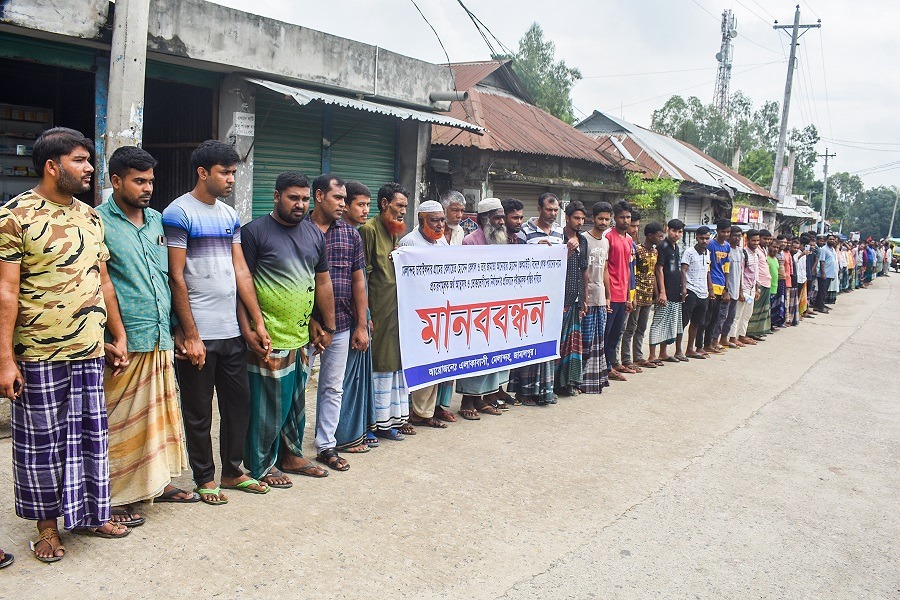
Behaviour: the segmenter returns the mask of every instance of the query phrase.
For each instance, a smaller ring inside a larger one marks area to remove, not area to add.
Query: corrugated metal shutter
[[[694,225],[699,224],[702,214],[702,201],[698,199],[692,199],[681,197],[679,204],[679,214],[678,218],[683,221],[686,225]]]
[[[0,57],[33,61],[44,64],[79,70],[90,71],[96,69],[96,59],[97,51],[92,48],[87,48],[78,46],[0,32]]]
[[[546,192],[553,192],[559,195],[561,190],[553,190],[548,187],[532,184],[526,184],[510,182],[496,182],[492,184],[493,196],[500,199],[514,198],[522,202],[524,206],[523,213],[526,221],[529,219],[538,215],[538,209],[537,202],[539,197]]]
[[[256,98],[256,134],[254,147],[253,192],[252,214],[254,218],[267,214],[272,210],[275,179],[280,173],[291,170],[301,171],[311,179],[321,173],[322,165],[322,106],[316,102],[302,107],[292,100],[283,98],[275,93],[259,89]]]
[[[370,217],[378,213],[377,198],[373,198],[381,186],[396,179],[397,120],[386,116],[369,114],[340,107],[327,107],[332,111],[330,138],[331,144],[329,170],[345,180],[356,180],[368,186],[373,196],[370,212]]]

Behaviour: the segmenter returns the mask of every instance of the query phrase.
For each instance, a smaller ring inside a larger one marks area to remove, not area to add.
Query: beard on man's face
[[[500,227],[495,227],[489,223],[485,227],[485,237],[489,245],[501,244],[505,244],[508,242],[508,238],[505,225]]]
[[[85,182],[79,175],[68,170],[60,164],[60,175],[57,184],[59,191],[64,194],[73,196],[90,190],[90,182]]]

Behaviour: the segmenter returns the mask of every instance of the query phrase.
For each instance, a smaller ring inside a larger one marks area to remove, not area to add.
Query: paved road
[[[599,395],[564,399],[555,408],[516,408],[502,416],[457,424],[447,431],[421,430],[418,436],[351,458],[352,470],[320,480],[300,479],[292,490],[274,490],[266,496],[236,495],[224,507],[156,505],[145,510],[149,522],[124,540],[107,541],[67,536],[68,557],[60,563],[43,566],[29,557],[25,542],[34,526],[13,516],[10,484],[0,487],[0,546],[19,554],[16,564],[0,574],[0,589],[25,599],[77,594],[91,598],[198,597],[620,598],[877,598],[900,597],[900,407],[897,375],[900,353],[900,306],[897,276],[844,297],[832,314],[778,334],[762,345],[712,359],[648,371]],[[0,464],[0,478],[11,480],[9,459]],[[0,447],[9,456],[8,439]]]

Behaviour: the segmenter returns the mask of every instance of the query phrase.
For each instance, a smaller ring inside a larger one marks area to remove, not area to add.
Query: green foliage
[[[512,69],[520,79],[538,107],[570,124],[575,122],[571,92],[574,83],[583,78],[578,68],[569,68],[563,60],[555,61],[555,44],[549,40],[545,40],[543,30],[537,23],[533,23],[519,42],[519,50],[513,57]],[[499,56],[495,58],[509,58]]]
[[[863,239],[869,236],[879,239],[887,236],[897,191],[897,190],[882,186],[875,188],[871,188],[861,193],[849,208],[847,220],[844,222],[843,231],[860,231]]]
[[[675,180],[662,178],[644,179],[637,173],[630,172],[625,175],[628,188],[639,192],[628,197],[628,201],[638,208],[646,210],[664,210],[668,198],[676,194],[679,188],[679,182]]]
[[[761,149],[754,149],[746,153],[740,163],[738,172],[762,187],[768,189],[772,183],[775,159],[775,152],[771,150]]]

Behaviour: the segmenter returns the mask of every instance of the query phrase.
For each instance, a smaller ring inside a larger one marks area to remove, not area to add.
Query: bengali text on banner
[[[562,245],[530,244],[526,245],[403,247],[392,254],[397,282],[402,365],[409,389],[413,390],[444,381],[495,372],[558,358],[563,307],[567,248]]]

